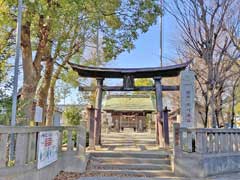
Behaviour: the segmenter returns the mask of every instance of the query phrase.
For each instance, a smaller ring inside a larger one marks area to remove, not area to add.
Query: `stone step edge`
[[[113,155],[115,156],[126,157],[130,157],[130,158],[134,156],[143,156],[143,158],[149,156],[154,156],[154,158],[157,157],[170,157],[171,154],[166,154],[168,153],[164,154],[152,153],[148,153],[140,152],[142,153],[136,152],[89,152],[91,156],[100,157],[105,157],[103,156],[108,157]]]
[[[114,174],[117,175],[135,175],[137,176],[142,175],[144,177],[174,177],[174,173],[172,171],[168,170],[143,170],[145,171],[141,170],[142,171],[136,170],[105,170],[99,169],[95,169],[93,170],[88,170],[89,172],[98,173],[110,173],[114,175]]]
[[[149,164],[139,165],[134,164],[122,165],[102,164],[91,164],[91,169],[94,170],[102,169],[103,170],[134,170],[142,171],[147,170],[155,170],[159,171],[164,170],[171,171],[172,169],[170,165],[154,165],[150,164],[149,166]]]
[[[156,158],[158,159],[154,158],[149,158],[133,157],[118,157],[117,160],[120,161],[134,160],[138,161],[136,160],[143,161],[161,161],[163,160],[170,161],[170,157]],[[94,160],[116,160],[116,157],[105,157],[91,156],[91,159]]]

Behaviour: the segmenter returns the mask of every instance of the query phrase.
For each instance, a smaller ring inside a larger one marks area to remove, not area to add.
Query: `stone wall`
[[[86,168],[87,158],[84,156],[79,156],[71,154],[65,154],[64,156],[60,157],[57,161],[46,167],[39,170],[37,169],[36,165],[27,165],[20,168],[13,168],[1,169],[0,172],[0,180],[53,180],[54,177],[62,170],[70,172],[80,172],[78,173],[84,172]]]
[[[174,158],[174,170],[175,174],[179,176],[194,177],[205,177],[215,175],[224,174],[229,173],[240,172],[240,155],[238,154],[232,154],[212,155],[198,156],[190,155],[186,155],[186,154],[180,157],[179,156]]]

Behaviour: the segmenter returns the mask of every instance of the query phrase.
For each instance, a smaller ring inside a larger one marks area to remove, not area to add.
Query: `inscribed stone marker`
[[[180,90],[181,110],[181,127],[191,128],[195,128],[197,123],[196,122],[194,115],[195,109],[195,99],[194,101],[195,95],[195,90],[194,85],[195,77],[194,72],[191,71],[187,69],[183,71],[182,71],[180,75],[181,79]]]

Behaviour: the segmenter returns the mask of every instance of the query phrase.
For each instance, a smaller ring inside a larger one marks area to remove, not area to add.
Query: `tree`
[[[198,83],[198,88],[201,92],[200,99],[202,99],[205,105],[206,116],[205,119],[207,125],[209,106],[211,110],[211,126],[216,127],[219,122],[219,114],[221,114],[222,108],[222,99],[226,80],[233,75],[226,73],[230,69],[231,69],[236,59],[229,58],[229,54],[235,53],[239,55],[239,51],[234,51],[234,44],[228,33],[226,33],[224,23],[229,20],[229,13],[234,9],[239,9],[239,4],[237,0],[216,0],[212,1],[208,0],[204,1],[202,0],[190,1],[174,0],[174,8],[170,7],[170,11],[175,17],[182,32],[182,37],[185,47],[181,50],[186,58],[194,59],[192,67],[196,74],[196,78]]]
[[[80,125],[80,121],[82,120],[82,109],[76,106],[71,106],[73,107],[68,107],[64,110],[64,114],[63,115],[65,120],[66,118],[67,122],[64,122],[68,125]]]
[[[63,68],[70,60],[73,57],[77,54],[80,56],[84,52],[84,48],[90,44],[92,45],[94,37],[95,35],[87,32],[96,31],[99,27],[103,36],[103,53],[105,58],[103,60],[100,64],[105,62],[116,56],[120,53],[125,50],[131,50],[133,47],[133,42],[138,36],[138,31],[146,32],[149,26],[154,23],[159,12],[158,6],[154,2],[150,1],[144,1],[128,3],[129,2],[119,3],[110,1],[105,3],[99,2],[94,2],[90,1],[89,7],[91,11],[94,6],[97,12],[93,16],[93,21],[81,21],[77,23],[72,23],[78,25],[76,29],[83,28],[83,24],[88,26],[82,31],[81,36],[79,36],[79,31],[75,31],[72,34],[74,38],[70,38],[70,46],[68,46],[68,52],[65,52],[65,56],[60,57],[61,61],[60,61],[59,65],[52,76],[51,81],[52,82],[48,81],[49,86],[47,118],[47,122],[51,122],[52,117],[54,108],[54,90],[56,82],[60,75]],[[96,61],[86,61],[82,60],[81,62],[88,65],[91,64],[96,64]],[[125,11],[127,6],[131,7],[129,12]],[[77,45],[75,42],[78,37],[80,38]],[[128,15],[132,12],[131,16]],[[91,29],[93,27],[96,29]],[[51,61],[54,62],[55,60]]]
[[[23,17],[22,32],[21,36],[22,40],[23,73],[24,79],[21,95],[21,99],[24,111],[28,121],[31,120],[33,101],[36,96],[36,90],[39,89],[38,94],[40,98],[39,105],[45,106],[47,95],[48,89],[53,89],[56,81],[61,70],[73,56],[77,54],[81,57],[84,47],[89,45],[88,37],[91,40],[96,29],[100,29],[103,39],[104,60],[109,60],[125,50],[130,50],[134,47],[133,42],[138,37],[139,33],[146,32],[151,25],[155,22],[160,10],[158,2],[150,0],[130,1],[111,0],[103,1],[98,0],[94,1],[90,0],[81,1],[77,0],[49,1],[33,1],[27,0],[24,2]],[[10,38],[15,31],[16,25],[16,9],[17,5],[15,1],[8,0],[1,1],[0,22],[1,31],[0,35],[5,42],[9,42]],[[8,43],[2,43],[0,49],[6,49]],[[42,85],[38,86],[41,81]],[[7,50],[8,54],[11,51]]]

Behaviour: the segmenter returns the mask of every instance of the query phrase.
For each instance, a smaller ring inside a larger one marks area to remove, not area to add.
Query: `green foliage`
[[[86,52],[87,47],[93,45],[97,30],[99,30],[102,41],[101,48],[103,56],[103,63],[111,60],[124,51],[129,51],[134,48],[134,41],[138,38],[139,34],[147,32],[148,28],[155,23],[160,12],[160,8],[158,0],[131,0],[129,1],[121,0],[53,0],[49,1],[43,0],[25,0],[24,3],[22,23],[30,34],[30,43],[22,41],[22,47],[32,47],[26,50],[33,50],[28,54],[40,54],[40,59],[44,61],[46,56],[38,52],[46,51],[51,52],[50,55],[54,63],[54,75],[56,71],[56,67],[66,67],[67,62],[74,58],[79,59],[79,63],[84,64],[86,60],[82,58]],[[14,53],[16,21],[17,13],[17,1],[9,0],[0,0],[0,60],[5,60],[10,58]],[[59,73],[55,78],[55,83],[60,77],[65,83],[70,83],[74,87],[78,86],[77,75],[70,70],[67,72]],[[34,70],[41,69],[35,61],[38,58],[26,58],[30,56],[22,56],[31,61],[23,61],[32,63],[34,61],[34,66],[24,64],[24,80],[29,75],[26,73],[31,73],[27,67],[33,67]],[[43,41],[47,37],[47,46]],[[30,30],[26,28],[26,24],[30,26]],[[92,64],[100,65],[99,63],[93,62]],[[35,77],[32,73],[30,77]],[[65,62],[66,58],[69,60]]]
[[[57,85],[55,89],[55,102],[58,103],[59,103],[62,99],[65,106],[65,101],[67,96],[70,94],[72,86],[69,84],[62,81],[58,81]]]
[[[67,107],[64,111],[64,115],[63,113],[64,119],[68,122],[63,122],[68,125],[75,126],[80,125],[80,122],[82,118],[82,113],[81,115],[82,109],[76,106],[71,106],[73,107]],[[73,133],[72,139],[75,144],[76,144],[77,138],[77,134],[74,130]],[[67,134],[68,133],[64,132],[63,137],[63,143],[66,143],[67,141]]]
[[[66,119],[67,122],[64,122],[68,125],[79,125],[81,120],[82,120],[82,109],[76,106],[71,106],[73,107],[68,107],[64,110],[64,114],[63,114],[65,119]]]
[[[7,64],[5,60],[0,62],[0,125],[9,125],[10,121],[11,105],[12,103],[10,94],[12,91],[13,80],[12,77],[8,77],[7,75],[7,71],[10,70],[7,68]]]
[[[152,86],[154,85],[154,81],[150,78],[142,78],[140,79],[135,79],[135,86]],[[155,93],[153,91],[149,92],[143,91],[144,92],[138,91],[140,92],[136,91],[135,90],[134,94],[146,94],[151,96],[151,98],[155,99],[154,96],[155,98]]]
[[[11,109],[11,98],[9,97],[3,99],[1,99],[0,102],[0,125],[10,125]],[[1,112],[3,109],[4,111],[5,112]]]
[[[76,71],[74,71],[71,69],[70,69],[67,71],[62,73],[60,77],[62,81],[65,81],[63,82],[67,83],[76,88],[76,87],[80,86],[79,85],[78,79],[79,77]]]
[[[31,39],[33,50],[36,50],[39,42],[40,21],[45,26],[49,28],[49,39],[53,42],[59,42],[62,50],[67,50],[67,46],[75,36],[74,31],[78,31],[78,36],[82,36],[82,34],[94,34],[100,28],[103,38],[103,47],[105,60],[109,60],[116,57],[120,53],[126,50],[131,50],[134,46],[133,42],[137,39],[140,33],[145,33],[152,24],[156,22],[157,17],[160,13],[160,8],[158,0],[140,0],[136,1],[114,0],[60,0],[56,1],[34,0],[24,0],[23,23],[31,22]],[[0,10],[0,24],[1,30],[0,39],[6,39],[5,36],[9,33],[9,29],[15,29],[16,25],[16,15],[17,1],[7,0],[6,1],[0,0],[1,9]],[[82,37],[87,38],[91,39],[91,37]],[[53,44],[57,46],[58,43]]]
[[[136,79],[135,82],[135,86],[153,86],[154,84],[153,80],[149,78],[142,78],[140,79]]]

